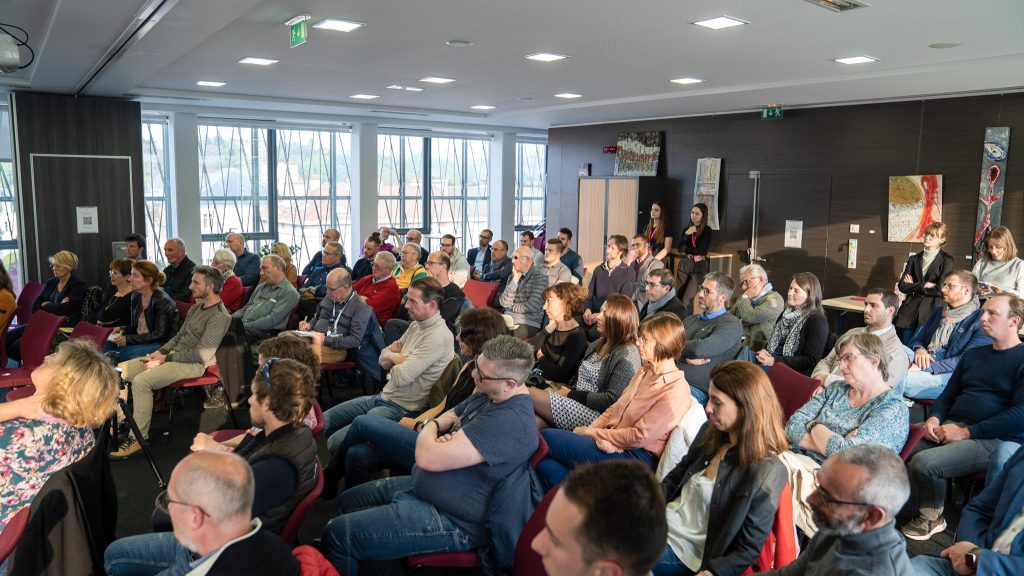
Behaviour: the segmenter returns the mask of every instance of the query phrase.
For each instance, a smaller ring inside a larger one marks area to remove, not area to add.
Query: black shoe
[[[335,467],[329,465],[323,469],[324,479],[324,487],[318,499],[325,501],[335,500],[340,490],[341,483],[344,475],[342,471]]]

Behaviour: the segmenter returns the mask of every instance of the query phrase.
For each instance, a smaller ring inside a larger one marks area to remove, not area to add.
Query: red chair
[[[555,486],[547,492],[525,525],[517,542],[514,559],[514,576],[547,576],[541,557],[532,548],[532,541],[545,527],[546,513],[560,486]]]
[[[34,281],[29,281],[24,286],[16,301],[17,306],[16,311],[17,321],[15,326],[19,326],[27,324],[32,314],[32,306],[36,298],[41,294],[44,289],[45,285],[42,283]]]
[[[16,548],[24,533],[28,523],[30,515],[30,507],[26,506],[16,513],[6,525],[0,534],[0,563],[4,562]]]
[[[463,288],[463,291],[468,299],[472,302],[473,306],[479,308],[485,308],[492,307],[497,293],[500,286],[499,282],[483,282],[469,278]]]
[[[280,537],[286,544],[295,545],[298,543],[298,532],[313,502],[318,498],[322,491],[324,486],[324,479],[322,471],[322,466],[317,456],[315,471],[317,477],[315,485],[312,489],[299,503],[289,516],[287,521],[281,532]]]
[[[909,462],[912,451],[918,442],[923,438],[925,430],[923,426],[918,424],[911,424],[908,436],[904,446],[899,455],[904,462]]]
[[[255,285],[251,286],[245,286],[243,289],[243,306],[248,303],[255,289]]]
[[[341,576],[329,561],[327,561],[320,551],[313,547],[308,545],[302,545],[293,549],[292,554],[299,562],[300,566],[299,576]]]
[[[793,414],[811,399],[815,390],[819,387],[819,382],[794,370],[781,362],[776,362],[768,372],[768,376],[776,393],[784,413],[784,420],[788,421]]]
[[[190,302],[183,302],[175,300],[175,303],[179,313],[180,321],[181,325],[183,325],[188,312],[194,304]]]
[[[68,339],[86,339],[90,340],[96,345],[98,349],[102,350],[113,330],[113,327],[101,327],[85,321],[80,321],[74,328],[70,334]]]
[[[16,315],[12,314],[7,320],[0,332],[0,369],[6,366],[8,358],[5,344],[7,331],[12,325]]]
[[[6,400],[8,402],[29,397],[35,394],[36,388],[32,385],[28,385],[10,391],[7,396]]]
[[[744,572],[742,576],[779,569],[793,562],[799,554],[799,548],[793,515],[792,492],[787,482],[779,495],[779,506],[770,532],[755,563]]]
[[[21,351],[22,357],[21,368],[0,368],[0,387],[14,387],[32,384],[30,374],[37,367],[41,365],[45,357],[49,353],[52,342],[60,327],[67,318],[63,316],[57,316],[44,311],[36,311],[32,316],[21,338]]]
[[[202,375],[196,378],[186,379],[180,380],[169,385],[171,396],[169,406],[169,413],[168,430],[164,433],[168,438],[169,442],[173,426],[173,418],[176,399],[188,389],[205,386],[214,386],[221,383],[221,378],[219,370],[216,365],[210,365]],[[231,405],[231,400],[227,392],[226,386],[222,388],[227,407]],[[238,426],[234,411],[229,409],[228,412],[234,426]]]
[[[298,275],[297,278],[296,282],[298,287],[300,287],[304,285],[309,276],[307,275]]]
[[[325,427],[325,421],[322,409],[318,401],[314,398],[313,403],[313,409],[316,422],[312,429],[312,434],[314,438],[318,437],[323,431]]]

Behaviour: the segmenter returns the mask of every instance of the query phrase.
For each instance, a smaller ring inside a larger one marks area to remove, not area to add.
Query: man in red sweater
[[[354,284],[353,288],[358,295],[364,298],[366,302],[375,312],[381,327],[393,317],[394,312],[401,302],[401,294],[392,273],[396,263],[394,255],[386,251],[381,251],[375,257],[372,264],[372,271],[371,275],[363,277]]]

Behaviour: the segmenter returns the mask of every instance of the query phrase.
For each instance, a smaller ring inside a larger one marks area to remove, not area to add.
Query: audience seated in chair
[[[259,267],[260,275],[266,281],[257,286],[249,300],[241,309],[231,315],[242,320],[247,339],[251,343],[273,336],[285,329],[290,315],[300,298],[295,288],[285,277],[285,263],[279,256],[271,255],[263,257]]]
[[[400,259],[397,266],[394,268],[392,273],[400,290],[408,290],[412,282],[418,279],[428,277],[429,274],[422,264],[420,256],[421,250],[418,244],[407,243],[402,248],[400,252]],[[425,251],[422,260],[425,264],[427,257]]]
[[[541,329],[544,301],[543,293],[547,286],[547,277],[534,267],[531,247],[521,246],[515,250],[513,258],[513,270],[504,287],[498,295],[496,303],[506,314],[510,315],[517,326],[512,335],[522,338],[531,338]]]
[[[491,498],[500,485],[508,487],[509,475],[518,472],[516,488],[528,488],[529,480],[525,473],[530,457],[538,447],[538,436],[532,424],[532,407],[524,383],[533,361],[532,346],[511,336],[499,336],[485,343],[473,372],[477,393],[436,419],[427,419],[421,427],[416,440],[415,465],[411,477],[395,477],[355,487],[338,497],[338,516],[326,525],[322,540],[325,555],[342,574],[355,576],[360,562],[386,562],[422,552],[455,552],[476,549],[489,541],[486,526],[508,523],[507,513],[519,517],[530,512],[517,509],[495,513],[505,498]]]
[[[654,575],[689,574],[739,575],[755,562],[768,535],[778,508],[780,495],[787,482],[786,468],[776,457],[787,448],[781,408],[765,373],[749,362],[735,360],[720,364],[712,370],[707,409],[708,419],[688,453],[661,482],[667,500],[668,544],[654,570]]]
[[[630,242],[630,249],[623,261],[632,268],[636,277],[635,286],[632,292],[631,297],[638,310],[643,308],[648,302],[646,283],[651,272],[658,269],[664,269],[664,264],[651,253],[649,239],[642,234],[636,234]]]
[[[353,281],[357,281],[372,274],[373,269],[372,265],[376,256],[380,250],[382,242],[379,233],[375,231],[364,241],[362,255],[352,267],[352,275]]]
[[[941,289],[945,305],[933,311],[927,322],[917,330],[909,345],[915,356],[907,374],[905,384],[897,390],[910,399],[936,399],[946,386],[962,356],[967,350],[988,345],[992,342],[981,327],[981,304],[977,297],[977,279],[973,274],[964,270],[949,272],[943,279]]]
[[[474,279],[485,282],[497,282],[500,286],[499,291],[504,288],[506,282],[512,272],[512,260],[509,256],[508,251],[508,244],[503,240],[498,240],[493,243],[491,250],[491,258],[490,262],[485,264],[482,270],[478,268],[473,275]]]
[[[686,344],[677,364],[684,373],[694,396],[701,404],[706,404],[710,372],[721,362],[734,359],[741,348],[742,324],[740,320],[728,312],[726,306],[731,298],[734,286],[730,277],[719,272],[713,272],[705,275],[697,294],[699,312],[686,318],[683,323],[686,331]]]
[[[456,238],[450,234],[445,234],[441,239],[441,252],[447,256],[450,262],[449,269],[450,280],[461,289],[469,278],[470,274],[470,266],[465,256],[460,252],[456,246]],[[433,259],[431,254],[428,258],[427,264]]]
[[[392,274],[396,261],[394,255],[390,252],[381,250],[374,256],[371,274],[355,282],[353,288],[375,312],[380,325],[383,326],[392,318],[395,311],[401,304],[402,296],[395,279]]]
[[[163,288],[175,301],[187,302],[191,295],[190,286],[196,264],[186,255],[186,247],[183,241],[177,238],[171,238],[164,244],[164,255],[168,265],[163,271],[166,279]]]
[[[536,362],[533,372],[540,375],[544,380],[566,384],[575,378],[588,346],[586,335],[578,323],[576,319],[582,312],[586,295],[583,288],[570,282],[564,282],[547,287],[543,292],[544,310],[549,323],[530,340],[536,351]]]
[[[740,287],[743,291],[728,311],[742,321],[744,332],[744,344],[753,351],[764,348],[778,318],[785,306],[785,300],[774,288],[768,280],[767,274],[763,267],[756,263],[741,267],[739,271]]]
[[[680,321],[684,321],[688,315],[685,307],[679,299],[673,286],[674,278],[672,272],[665,268],[651,270],[645,283],[645,290],[647,298],[647,302],[639,308],[639,317],[641,321],[659,312],[667,312],[676,315]]]
[[[539,270],[544,263],[544,255],[535,245],[536,237],[533,231],[525,230],[519,234],[520,239],[519,246],[529,248],[532,257],[534,270],[535,269]]]
[[[914,573],[907,555],[905,542],[895,527],[895,517],[909,497],[910,491],[905,467],[899,456],[887,447],[869,444],[850,447],[829,456],[818,471],[813,492],[808,497],[819,530],[796,560],[787,566],[764,574],[775,576],[834,576],[838,574],[870,574],[874,576],[908,576]]]
[[[314,348],[318,349],[321,362],[331,363],[344,361],[358,349],[363,341],[369,322],[373,321],[373,311],[353,289],[351,276],[345,268],[334,269],[328,276],[326,283],[326,295],[320,303],[312,322],[299,322],[299,330],[310,331]]]
[[[570,270],[573,275],[582,283],[585,272],[584,264],[579,254],[571,249],[571,243],[573,235],[572,231],[568,228],[559,228],[557,237],[563,243],[563,250],[560,259]]]
[[[557,238],[547,239],[542,264],[538,267],[538,271],[542,272],[547,279],[547,286],[550,287],[563,282],[572,282],[574,278],[570,269],[561,261],[561,257],[563,249],[563,243]]]
[[[132,436],[116,451],[111,453],[111,458],[126,458],[141,450],[140,440],[147,440],[152,416],[153,396],[154,392],[182,379],[196,378],[202,375],[207,367],[214,364],[216,351],[229,326],[231,318],[218,296],[224,279],[219,271],[209,266],[197,266],[190,288],[197,304],[191,307],[180,330],[172,339],[155,351],[139,359],[123,362],[119,365],[123,379],[130,383],[133,401],[133,416],[144,439],[138,439]]]
[[[1024,319],[1024,301],[1012,295],[996,295],[984,302],[980,320],[984,332],[991,340],[992,344],[971,349],[964,353],[947,385],[930,409],[930,416],[925,422],[925,438],[916,446],[909,464],[910,476],[918,504],[917,517],[902,528],[903,535],[914,540],[926,540],[947,527],[943,517],[947,479],[987,471],[992,453],[999,447],[1001,441],[1024,443],[1024,352],[1024,347],[1018,333]]]
[[[779,315],[764,347],[755,352],[748,347],[744,352],[743,357],[762,365],[766,371],[776,362],[780,362],[801,373],[809,376],[813,368],[826,353],[825,349],[829,334],[829,327],[821,305],[822,292],[820,283],[814,274],[807,272],[795,274],[790,284],[784,311]]]
[[[898,296],[888,289],[877,288],[869,291],[865,297],[863,317],[865,326],[849,330],[846,334],[860,334],[867,333],[875,335],[881,339],[887,356],[888,376],[885,383],[896,390],[906,375],[910,363],[906,351],[892,322],[898,303]],[[837,346],[812,369],[811,377],[821,382],[822,391],[830,382],[843,379]]]
[[[244,298],[245,290],[238,276],[233,271],[234,266],[237,261],[234,253],[226,249],[220,249],[215,252],[210,265],[222,272],[224,281],[221,293],[221,300],[230,313],[234,313],[244,305]],[[189,301],[194,302],[190,296]]]
[[[632,267],[628,266],[623,260],[629,249],[628,241],[621,235],[612,235],[607,242],[605,249],[605,262],[593,271],[587,292],[586,309],[583,316],[584,322],[588,328],[588,336],[591,341],[596,340],[599,336],[594,325],[602,304],[609,294],[617,293],[632,296],[636,280],[636,274]]]
[[[65,326],[72,326],[79,321],[86,292],[86,284],[75,276],[79,263],[78,257],[73,253],[68,251],[61,251],[48,258],[54,277],[47,280],[42,291],[32,304],[32,313],[41,310],[59,316],[66,316]],[[5,343],[8,358],[21,362],[21,337],[26,327],[20,326],[7,331]]]
[[[491,241],[493,237],[493,232],[489,229],[483,229],[478,238],[478,244],[476,247],[469,249],[466,255],[467,261],[472,271],[481,271],[490,266],[491,258]]]
[[[343,442],[347,427],[360,414],[374,414],[394,420],[415,414],[425,408],[430,389],[454,355],[453,337],[441,316],[439,308],[443,299],[443,292],[438,282],[431,278],[422,278],[412,282],[405,305],[413,321],[401,338],[383,350],[379,360],[380,366],[390,372],[382,393],[353,399],[338,405],[325,412],[326,432],[330,453],[335,453]]]
[[[909,432],[909,411],[899,395],[887,385],[888,363],[886,350],[880,338],[868,333],[847,334],[842,337],[836,347],[842,366],[843,380],[834,381],[793,414],[786,425],[786,432],[792,452],[784,455],[790,470],[790,484],[798,501],[794,510],[797,524],[806,535],[813,535],[816,529],[805,497],[812,491],[814,475],[824,458],[858,444],[875,444],[885,446],[897,454],[902,450]]]
[[[129,279],[131,290],[129,322],[118,327],[114,333],[115,338],[104,345],[103,352],[117,352],[117,359],[122,362],[145,356],[157,350],[177,334],[180,322],[180,314],[174,300],[160,287],[164,282],[165,276],[152,262],[141,260],[132,264]]]
[[[247,287],[257,285],[261,275],[261,258],[248,250],[244,236],[236,231],[225,235],[225,245],[236,257],[236,263],[234,268],[234,272],[239,278],[243,286]]]
[[[570,431],[589,425],[618,400],[641,366],[640,352],[637,346],[639,321],[633,304],[625,295],[613,294],[604,303],[596,324],[602,336],[587,347],[581,355],[581,363],[573,369],[574,377],[563,386],[555,388],[529,388],[540,428],[554,427]],[[562,284],[555,286],[569,286],[582,292],[582,288],[572,285]],[[565,382],[554,378],[548,378],[545,372],[545,378],[558,382]],[[543,361],[542,357],[538,362],[539,367]]]
[[[531,548],[541,557],[544,570],[550,576],[593,574],[631,576],[646,576],[664,550],[667,532],[664,496],[648,468],[635,462],[610,461],[581,467],[571,473],[557,491],[547,511],[543,529],[533,538]]]
[[[109,266],[109,274],[110,283],[102,292],[98,304],[85,320],[98,326],[114,328],[130,324],[132,286],[130,284],[130,277],[134,261],[127,259],[114,259]],[[4,309],[3,299],[6,295],[0,290],[0,309]],[[0,315],[0,323],[6,320],[6,316]],[[13,304],[13,293],[10,298]]]
[[[311,259],[302,270],[301,275],[309,277],[316,268],[322,266],[323,256],[323,249],[325,249],[328,243],[332,242],[339,243],[341,234],[337,229],[329,228],[324,231],[321,243],[321,250],[316,252]],[[355,267],[352,272],[355,274]],[[376,243],[379,247],[380,242]]]
[[[440,313],[446,324],[453,334],[457,333],[456,322],[466,303],[466,296],[459,285],[454,282],[449,273],[451,262],[446,253],[440,251],[429,254],[426,264],[427,272],[441,285],[444,296],[440,306]],[[393,319],[388,321],[384,326],[384,341],[387,346],[397,340],[405,333],[410,323],[410,317],[405,306],[399,306],[395,311]],[[408,293],[403,301],[408,298]]]
[[[545,490],[562,481],[571,469],[583,463],[611,459],[638,459],[653,470],[672,431],[689,408],[692,398],[684,374],[674,365],[685,344],[685,334],[682,323],[673,314],[659,313],[639,325],[639,347],[644,366],[633,378],[618,400],[588,426],[576,428],[573,432],[551,428],[543,430],[542,434],[549,447],[549,455],[537,465],[537,471]]]
[[[299,575],[299,563],[291,554],[289,547],[270,531],[262,529],[262,521],[252,515],[255,489],[253,472],[248,463],[239,455],[221,451],[204,451],[188,455],[175,467],[166,490],[157,497],[156,505],[171,517],[173,532],[132,536],[117,540],[108,547],[104,562],[107,575],[114,576],[143,573],[184,574],[199,570],[204,574],[276,574],[294,576]]]
[[[428,256],[428,252],[423,244],[422,233],[416,229],[410,229],[406,234],[405,243],[413,245],[417,250],[417,260],[421,266],[425,266],[426,260]]]
[[[118,384],[117,376],[109,362],[91,343],[83,340],[72,340],[63,343],[30,375],[36,390],[33,396],[0,404],[0,461],[4,470],[0,482],[0,531],[18,511],[30,505],[34,497],[50,476],[88,455],[96,443],[93,429],[100,425],[113,414]]]
[[[501,315],[493,309],[481,308],[467,311],[459,320],[460,331],[456,338],[461,355],[468,360],[461,367],[450,388],[438,391],[445,394],[440,402],[415,417],[403,417],[399,422],[369,414],[356,417],[349,427],[344,440],[325,469],[325,488],[320,497],[326,501],[335,498],[340,480],[344,477],[345,487],[350,488],[370,481],[384,468],[400,471],[410,470],[413,465],[417,433],[427,419],[436,418],[446,411],[461,403],[473,393],[475,386],[473,372],[476,367],[476,360],[486,342],[498,336],[507,334],[508,330]]]

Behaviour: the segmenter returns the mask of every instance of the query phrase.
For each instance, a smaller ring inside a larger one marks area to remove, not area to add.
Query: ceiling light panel
[[[268,66],[274,64],[278,62],[278,60],[274,59],[261,58],[257,57],[246,57],[238,61],[242,64],[250,64],[255,65]]]
[[[711,29],[717,30],[749,24],[749,22],[736,18],[725,15],[719,17],[692,22],[692,24]]]
[[[439,84],[445,84],[450,83],[455,81],[454,79],[442,77],[437,77],[430,76],[419,79],[420,82]]]
[[[326,19],[313,26],[314,28],[328,30],[344,32],[351,32],[360,28],[366,25],[365,23],[359,22],[336,19]]]
[[[569,56],[548,52],[542,52],[538,53],[532,54],[525,56],[526,59],[543,62],[551,62],[563,60],[569,58]]]
[[[583,96],[581,94],[571,93],[559,93],[561,94],[556,94],[555,97],[566,99],[575,99],[580,98]]]
[[[853,56],[855,57],[838,58],[834,60],[836,62],[849,65],[870,63],[878,61],[879,59],[868,56]]]
[[[209,81],[202,80],[196,82],[196,86],[209,87],[221,87],[225,85],[225,82]]]
[[[679,78],[670,80],[670,82],[683,85],[703,83],[705,81],[697,78],[689,77]]]
[[[349,97],[353,99],[370,100],[379,98],[378,95],[369,94],[365,94],[359,93],[361,94],[354,94]]]
[[[489,105],[475,105],[470,107],[472,108],[470,109],[481,110],[492,110],[496,108],[495,106]]]

